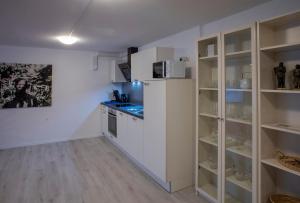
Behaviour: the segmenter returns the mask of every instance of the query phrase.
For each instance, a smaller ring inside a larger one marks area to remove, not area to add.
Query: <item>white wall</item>
[[[0,149],[28,145],[91,137],[99,136],[101,130],[99,109],[98,106],[101,101],[107,100],[112,88],[110,84],[109,67],[100,67],[98,71],[92,71],[92,59],[95,53],[91,52],[70,51],[49,49],[13,47],[0,46],[0,62],[15,63],[53,64],[53,78],[52,107],[16,109],[0,109]]]
[[[158,46],[174,47],[176,50],[176,57],[184,56],[188,56],[191,60],[190,64],[188,65],[192,67],[192,78],[196,78],[195,73],[196,65],[195,61],[196,53],[196,40],[207,35],[228,30],[237,28],[241,26],[245,26],[256,21],[273,17],[295,11],[300,10],[300,0],[274,0],[269,2],[268,2],[225,18],[192,28],[188,30],[175,34],[145,45],[140,48],[143,49],[151,47]]]

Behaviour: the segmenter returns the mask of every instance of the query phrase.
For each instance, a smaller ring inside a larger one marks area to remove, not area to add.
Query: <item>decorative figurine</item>
[[[300,90],[300,66],[298,63],[293,71],[293,84],[294,88]]]
[[[280,61],[279,66],[275,67],[274,70],[277,80],[277,88],[280,89],[285,89],[285,80],[286,68],[283,63],[282,61],[281,63]]]

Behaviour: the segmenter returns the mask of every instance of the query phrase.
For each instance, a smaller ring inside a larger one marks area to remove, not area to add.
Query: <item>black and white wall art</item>
[[[52,65],[32,64],[5,63],[0,63],[0,108],[15,108],[38,107],[42,107],[51,106],[52,98],[51,99],[52,85]]]

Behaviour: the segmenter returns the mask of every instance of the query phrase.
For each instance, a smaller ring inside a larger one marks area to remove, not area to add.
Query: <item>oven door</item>
[[[112,114],[113,113],[108,113],[108,131],[115,137],[117,137],[117,120],[116,115]]]
[[[166,74],[166,62],[164,61],[159,62],[153,63],[153,78],[165,78]]]

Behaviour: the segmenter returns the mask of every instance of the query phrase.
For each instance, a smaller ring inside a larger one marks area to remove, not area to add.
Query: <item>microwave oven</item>
[[[183,61],[165,60],[166,61],[161,61],[153,63],[153,77],[154,79],[165,78],[185,78],[185,64]]]

